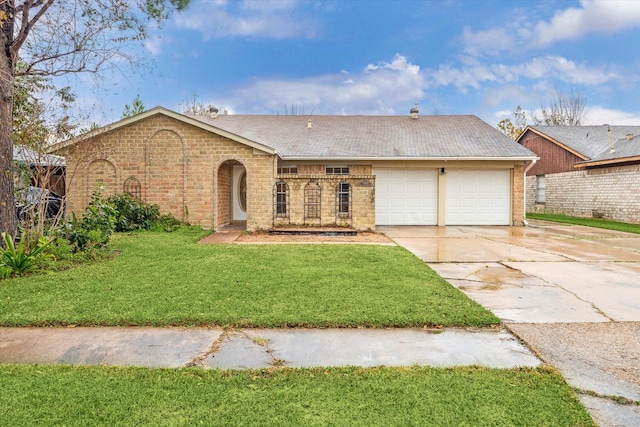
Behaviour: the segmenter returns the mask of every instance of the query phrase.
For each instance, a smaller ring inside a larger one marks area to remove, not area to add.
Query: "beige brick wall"
[[[583,217],[600,217],[625,222],[640,223],[640,165],[594,169],[545,175],[546,187],[546,200],[543,205],[535,202],[536,188],[536,176],[527,177],[527,212],[554,213]]]
[[[512,174],[512,183],[513,187],[512,196],[512,224],[515,226],[520,226],[524,225],[525,213],[525,190],[524,186],[525,182],[524,171],[524,165],[515,165]]]
[[[247,228],[252,229],[268,228],[271,223],[271,186],[274,181],[274,156],[163,115],[156,115],[110,132],[104,133],[60,150],[56,153],[67,157],[67,212],[81,215],[88,203],[91,192],[101,183],[103,189],[102,194],[123,193],[123,182],[132,175],[140,181],[142,198],[145,202],[160,205],[162,213],[169,213],[180,219],[207,228],[214,228],[230,221],[229,189],[231,164],[243,164],[247,171]]]
[[[370,175],[328,176],[324,174],[310,175],[281,175],[276,179],[287,184],[289,192],[289,211],[287,217],[276,217],[273,222],[275,226],[339,226],[352,227],[359,230],[375,230],[375,200],[374,195],[375,177]],[[310,182],[316,182],[320,188],[320,218],[310,218],[305,215],[305,190]],[[340,183],[350,183],[351,211],[347,217],[337,213],[337,188]],[[324,172],[324,166],[319,164],[315,167],[306,167],[302,170],[314,170]],[[370,166],[361,170],[371,170]]]
[[[247,230],[269,229],[275,225],[295,225],[350,226],[359,230],[375,229],[375,178],[371,164],[349,164],[351,176],[325,176],[325,164],[312,162],[298,164],[298,174],[277,176],[278,157],[164,115],[158,114],[100,134],[57,151],[56,154],[65,156],[67,163],[67,212],[80,216],[86,207],[92,191],[101,185],[103,196],[123,192],[123,184],[131,176],[141,183],[141,197],[145,202],[159,205],[163,213],[169,213],[182,220],[211,230],[232,221],[231,194],[232,169],[234,165],[243,165],[247,172]],[[308,182],[314,180],[321,186],[321,215],[319,219],[306,218],[304,189]],[[512,218],[515,225],[522,224],[524,211],[522,196],[523,166],[514,166]],[[274,186],[281,179],[289,185],[289,216],[285,218],[274,217]],[[336,188],[341,181],[351,185],[351,213],[345,217],[336,214]],[[452,162],[446,166],[476,167],[476,163]],[[485,163],[483,168],[504,167],[503,163]],[[423,167],[442,167],[441,163],[427,163]],[[397,166],[407,166],[405,161]]]

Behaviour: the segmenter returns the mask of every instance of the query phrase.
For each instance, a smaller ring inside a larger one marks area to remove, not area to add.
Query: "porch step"
[[[357,231],[353,229],[345,228],[332,228],[324,227],[326,228],[319,227],[321,228],[276,228],[268,230],[269,234],[274,235],[307,235],[330,236],[357,236]]]

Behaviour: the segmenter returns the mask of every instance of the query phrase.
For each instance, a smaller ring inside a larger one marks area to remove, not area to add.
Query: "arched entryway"
[[[216,228],[230,224],[246,225],[247,215],[247,173],[246,169],[242,163],[236,160],[228,160],[220,165],[217,172],[217,182],[216,187],[217,191]]]

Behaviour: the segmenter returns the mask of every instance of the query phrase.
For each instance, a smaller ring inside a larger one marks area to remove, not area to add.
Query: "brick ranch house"
[[[52,152],[65,157],[67,166],[67,212],[82,213],[93,191],[100,186],[103,195],[127,192],[150,204],[158,204],[163,213],[170,213],[179,219],[211,230],[233,222],[245,222],[249,231],[291,226],[341,226],[361,230],[374,230],[377,225],[521,225],[524,221],[524,180],[526,163],[537,156],[474,116],[418,116],[418,110],[413,108],[410,116],[333,116],[219,115],[186,116],[160,107],[119,121],[53,147]]]
[[[528,212],[555,213],[584,217],[606,218],[625,222],[640,223],[640,126],[563,126],[527,127],[518,139],[518,143],[539,155],[539,161],[527,171],[526,186],[526,208]]]

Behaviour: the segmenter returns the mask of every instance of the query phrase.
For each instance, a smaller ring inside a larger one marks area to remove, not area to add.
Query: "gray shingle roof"
[[[640,156],[640,126],[613,126],[602,125],[598,126],[542,126],[530,127],[538,132],[546,135],[589,158],[588,162],[617,159],[621,159]],[[611,154],[611,149],[608,128],[611,128],[611,135],[615,152]],[[627,139],[627,133],[634,136],[629,142]]]
[[[64,157],[35,151],[24,146],[14,145],[13,150],[13,161],[22,162],[29,165],[34,165],[60,167],[67,166]]]
[[[283,159],[326,158],[344,159],[435,158],[498,158],[531,159],[537,156],[473,115],[447,116],[422,116],[416,119],[405,116],[309,116],[245,115],[221,115],[215,118],[207,116],[188,116],[206,124],[274,149]],[[312,128],[307,128],[310,119]]]

